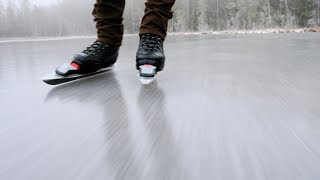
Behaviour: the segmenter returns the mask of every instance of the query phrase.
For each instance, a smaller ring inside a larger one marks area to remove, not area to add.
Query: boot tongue
[[[149,41],[149,43],[147,43],[147,45],[150,49],[151,48],[155,47],[155,43],[157,42],[153,41]]]
[[[154,49],[157,43],[156,38],[157,37],[147,36],[144,43],[143,44],[144,49],[146,50],[150,50]]]
[[[94,54],[101,49],[101,47],[105,46],[104,45],[103,43],[99,41],[95,41],[94,43],[81,53],[84,53],[82,54],[90,55]]]

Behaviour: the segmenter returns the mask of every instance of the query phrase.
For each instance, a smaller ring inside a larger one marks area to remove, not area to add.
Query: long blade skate
[[[77,66],[73,64],[64,64],[58,68],[57,69],[55,73],[49,74],[41,78],[46,83],[50,85],[56,85],[65,83],[76,80],[81,79],[92,76],[96,75],[109,71],[113,66],[101,69],[95,72],[84,74],[80,74],[79,75]]]
[[[156,66],[151,65],[147,64],[139,66],[139,77],[142,84],[145,85],[149,84],[154,80],[157,73],[156,68],[157,70]]]

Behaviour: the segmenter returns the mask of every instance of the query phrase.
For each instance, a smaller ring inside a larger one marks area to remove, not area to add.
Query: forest
[[[173,8],[174,13],[174,17],[169,23],[169,32],[185,32],[208,31],[237,30],[267,29],[272,28],[294,28],[317,27],[320,25],[320,19],[319,15],[320,5],[320,0],[177,0]],[[17,5],[9,2],[6,6],[0,0],[0,37],[36,37],[90,35],[95,34],[95,29],[91,12],[93,7],[94,1],[86,1],[62,0],[58,3],[50,6],[37,6],[33,4],[28,0],[23,0],[21,4]],[[144,11],[144,6],[145,0],[126,0],[126,8],[124,14],[125,33],[137,33]]]

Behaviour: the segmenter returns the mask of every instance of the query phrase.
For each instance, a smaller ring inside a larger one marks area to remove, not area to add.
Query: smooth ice
[[[320,180],[320,33],[306,34],[232,35],[171,36],[165,41],[166,65],[164,71],[159,73],[156,80],[147,86],[140,84],[135,67],[135,55],[138,44],[138,37],[125,37],[120,54],[118,64],[112,71],[93,77],[59,86],[48,86],[40,80],[42,76],[52,72],[63,63],[70,62],[73,54],[82,50],[95,39],[74,39],[54,41],[12,42],[0,43],[0,180],[20,180],[24,179],[41,180],[113,180],[155,180],[204,180],[208,179],[223,180],[302,180]]]

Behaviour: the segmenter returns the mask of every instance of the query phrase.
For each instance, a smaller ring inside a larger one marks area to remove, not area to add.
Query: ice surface
[[[135,58],[139,40],[137,36],[125,38],[119,54],[118,65],[113,71],[89,78],[53,87],[45,84],[39,78],[64,63],[69,61],[73,54],[80,51],[92,43],[92,39],[79,39],[42,42],[0,43],[0,145],[0,179],[7,180],[75,179],[79,180],[98,179],[151,180],[156,179],[181,180],[204,180],[208,179],[227,180],[302,180],[320,180],[320,120],[320,42],[320,33],[296,33],[294,34],[252,34],[244,36],[214,35],[194,36],[169,36],[164,45],[166,56],[166,67],[157,76],[155,81],[147,86],[141,85],[136,75]]]

